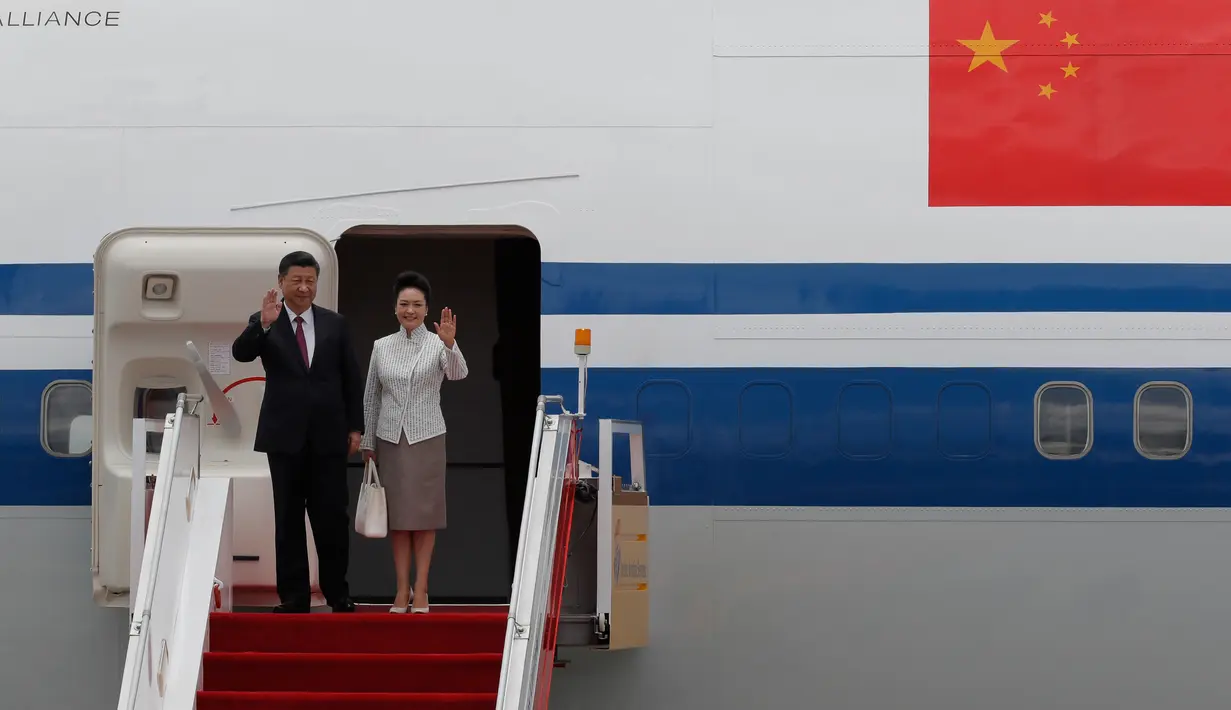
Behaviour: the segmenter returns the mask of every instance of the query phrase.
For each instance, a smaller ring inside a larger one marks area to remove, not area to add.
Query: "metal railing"
[[[532,451],[532,466],[529,475],[509,610],[498,695],[498,707],[504,710],[528,710],[533,707],[540,686],[542,662],[553,663],[554,657],[543,658],[546,645],[554,648],[554,640],[547,637],[553,597],[552,589],[557,564],[563,566],[565,560],[557,556],[562,503],[570,470],[575,480],[575,467],[568,466],[577,418],[570,414],[546,415],[543,408],[548,401],[560,401],[559,397],[540,397],[536,419],[536,446]]]
[[[574,419],[571,423],[564,449],[564,469],[562,481],[555,488],[554,528],[548,539],[554,547],[548,567],[550,571],[540,583],[547,596],[542,617],[542,636],[537,646],[539,653],[533,704],[535,708],[547,708],[552,674],[555,667],[562,599],[566,580],[574,510],[578,483],[581,428],[581,419]]]
[[[546,405],[553,402],[564,409],[563,396],[540,396],[537,404],[531,464],[529,468],[502,661],[497,707],[501,710],[527,710],[546,707],[555,651],[561,599],[567,562],[574,490],[577,482],[581,422],[584,417],[587,380],[587,361],[590,350],[590,330],[581,329],[576,332],[575,353],[579,359],[578,384],[578,412],[547,415]]]
[[[159,700],[166,692],[166,673],[179,610],[178,603],[186,558],[185,554],[200,466],[200,420],[191,409],[201,398],[180,394],[174,412],[166,417],[147,534],[134,533],[132,554],[140,553],[141,562],[135,587],[130,590],[132,614],[127,654],[118,707],[122,710],[161,707]],[[141,514],[145,508],[144,441],[144,420],[135,420],[134,427],[141,427],[140,449],[134,432],[134,460],[134,489],[140,489]],[[137,524],[138,516],[135,512],[132,520]],[[134,505],[139,494],[134,490]],[[142,474],[136,478],[138,466]],[[182,498],[183,506],[176,504]]]

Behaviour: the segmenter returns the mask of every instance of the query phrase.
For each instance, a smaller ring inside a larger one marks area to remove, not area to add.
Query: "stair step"
[[[210,621],[210,650],[218,652],[369,653],[421,653],[425,651],[438,654],[500,652],[503,647],[508,612],[433,612],[428,614],[392,614],[386,613],[330,614],[214,613]]]
[[[274,653],[209,651],[203,657],[203,690],[252,691],[297,691],[323,693],[494,693],[498,688],[502,653]]]
[[[352,710],[494,710],[497,699],[497,693],[333,693],[201,691],[197,696],[197,710]]]

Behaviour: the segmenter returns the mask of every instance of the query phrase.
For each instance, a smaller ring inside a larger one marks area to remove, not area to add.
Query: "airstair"
[[[203,395],[181,393],[166,420],[134,419],[130,606],[132,617],[118,709],[235,710],[310,708],[526,709],[547,707],[558,644],[614,650],[648,643],[648,513],[640,423],[600,419],[599,468],[580,460],[590,333],[581,329],[574,344],[579,360],[578,411],[566,411],[562,395],[539,396],[514,578],[508,607],[433,607],[429,614],[395,615],[363,606],[354,614],[276,614],[233,611],[234,562],[232,543],[239,525],[232,477],[208,465],[203,468],[200,404],[219,394],[206,383]],[[614,437],[628,435],[630,485],[611,475]],[[592,544],[575,546],[574,515],[581,509],[597,523]],[[147,433],[163,434],[155,475],[149,477],[144,452]],[[189,341],[187,359],[201,363],[200,351]],[[566,584],[589,593],[565,595]]]

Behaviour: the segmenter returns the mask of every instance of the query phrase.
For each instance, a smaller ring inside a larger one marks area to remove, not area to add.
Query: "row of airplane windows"
[[[1173,460],[1183,458],[1191,448],[1193,423],[1193,398],[1187,387],[1177,382],[1150,382],[1139,388],[1134,401],[1134,440],[1137,451],[1146,459]],[[1040,453],[1049,459],[1078,459],[1089,453],[1093,446],[1093,397],[1089,389],[1079,383],[1049,383],[1040,388],[1035,403],[1035,444]]]
[[[1037,389],[1033,410],[1035,447],[1040,455],[1051,460],[1072,460],[1084,457],[1093,449],[1094,403],[1090,389],[1078,382],[1052,381]],[[1183,458],[1191,449],[1193,404],[1191,393],[1184,385],[1173,382],[1149,382],[1141,386],[1134,399],[1133,432],[1137,452],[1146,459],[1171,460]],[[895,435],[894,399],[888,387],[878,382],[851,382],[842,387],[837,397],[836,450],[852,459],[882,459],[892,454]],[[989,390],[980,383],[949,383],[940,390],[933,415],[938,453],[955,460],[982,458],[993,449],[993,402]],[[764,426],[766,416],[788,423],[791,419],[792,403],[787,387],[781,383],[752,383],[741,392],[737,427],[743,455],[768,459],[788,454],[793,444],[789,425],[778,429]],[[642,387],[637,404],[660,417],[688,416],[688,393],[679,383],[661,382]],[[655,455],[670,457],[684,455],[690,447],[689,422],[680,422],[681,426],[669,427],[657,438]]]
[[[1050,459],[1078,459],[1089,453],[1093,446],[1093,396],[1088,388],[1076,382],[1051,382],[1039,388],[1034,405],[1035,443],[1040,455]],[[1140,388],[1134,401],[1134,441],[1139,454],[1150,459],[1179,459],[1188,453],[1192,441],[1192,394],[1182,384],[1171,382],[1150,382]],[[92,447],[92,387],[86,381],[57,381],[48,385],[43,394],[41,410],[41,442],[46,452],[56,457],[77,457],[89,455]],[[182,389],[144,389],[137,397],[136,416],[160,418],[173,410],[176,397]],[[160,434],[151,434],[149,444],[153,452],[158,452]]]

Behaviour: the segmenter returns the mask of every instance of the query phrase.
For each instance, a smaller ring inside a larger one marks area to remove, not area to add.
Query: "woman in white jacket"
[[[445,423],[440,408],[440,388],[444,379],[459,380],[468,376],[467,364],[456,342],[456,319],[447,306],[442,311],[434,333],[425,326],[432,292],[427,278],[408,270],[397,277],[394,289],[399,330],[374,342],[364,399],[365,431],[361,446],[365,460],[375,457],[386,494],[389,528],[397,580],[397,594],[390,611],[394,613],[424,613],[428,611],[428,574],[437,530],[446,528],[446,468]],[[410,574],[412,547],[416,570],[412,589]]]

